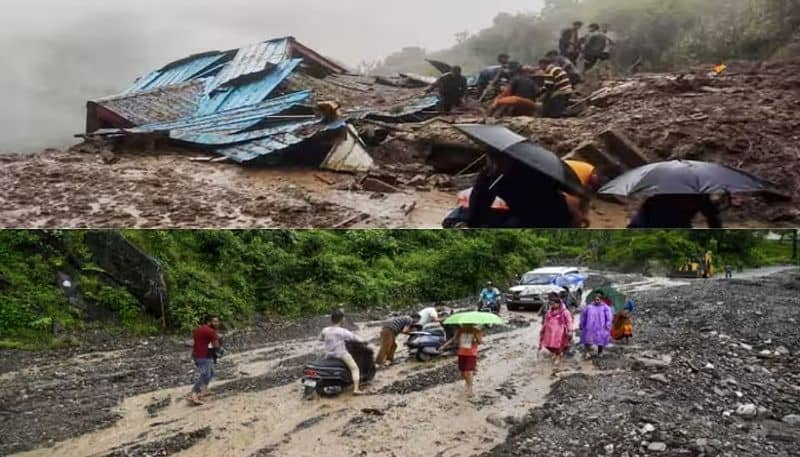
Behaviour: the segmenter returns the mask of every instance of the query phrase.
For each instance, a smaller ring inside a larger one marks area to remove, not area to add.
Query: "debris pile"
[[[418,120],[438,103],[438,97],[421,94],[418,87],[427,85],[425,77],[405,75],[403,81],[380,85],[376,79],[348,74],[346,68],[320,55],[290,36],[258,43],[230,51],[214,51],[190,56],[171,63],[142,77],[121,94],[87,102],[86,137],[120,138],[129,141],[167,139],[171,142],[216,153],[238,163],[311,164],[338,171],[368,171],[373,164],[355,130],[348,127],[348,120],[373,118],[381,120],[402,121]],[[335,105],[333,109],[325,110],[326,106]],[[347,111],[338,108],[344,103]]]

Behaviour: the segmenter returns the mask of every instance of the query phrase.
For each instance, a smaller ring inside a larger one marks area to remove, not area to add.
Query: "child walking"
[[[467,396],[472,399],[475,395],[474,384],[474,373],[477,366],[478,348],[482,341],[483,334],[475,325],[464,325],[456,330],[455,336],[441,347],[444,348],[457,341],[458,346],[458,366],[466,385]]]

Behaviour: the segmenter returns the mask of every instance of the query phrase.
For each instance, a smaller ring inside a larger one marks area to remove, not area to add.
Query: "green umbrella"
[[[586,301],[587,304],[592,303],[595,296],[599,294],[609,298],[611,300],[614,311],[616,313],[624,309],[626,301],[625,295],[620,292],[615,288],[609,285],[605,285],[594,289],[588,294]]]
[[[444,321],[444,324],[449,325],[502,325],[506,322],[494,313],[473,311],[473,312],[456,313]]]

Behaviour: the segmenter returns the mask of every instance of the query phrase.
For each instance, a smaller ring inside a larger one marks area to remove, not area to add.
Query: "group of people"
[[[581,309],[579,323],[580,343],[583,347],[586,358],[593,357],[595,347],[599,356],[614,340],[628,343],[633,334],[633,321],[632,316],[634,305],[632,300],[627,301],[624,308],[615,314],[610,299],[600,294],[596,294],[592,302]],[[539,340],[539,350],[547,350],[553,354],[555,364],[559,365],[564,356],[569,353],[572,346],[574,327],[572,313],[567,304],[556,294],[551,294],[549,298],[549,307],[545,312]]]
[[[608,37],[608,25],[590,24],[588,33],[581,36],[582,22],[577,21],[570,27],[561,32],[558,50],[552,50],[540,59],[537,66],[524,66],[504,52],[498,56],[496,65],[485,68],[480,72],[477,87],[478,101],[483,102],[492,91],[499,92],[491,105],[491,114],[495,116],[508,116],[531,115],[535,113],[537,99],[542,103],[542,116],[557,118],[567,115],[574,88],[581,80],[579,62],[583,63],[584,71],[592,68],[598,62],[609,58],[613,41]],[[460,66],[454,66],[432,85],[430,91],[438,90],[440,99],[440,110],[446,114],[462,104],[468,93],[468,84]]]
[[[629,300],[624,309],[615,315],[607,298],[597,294],[592,302],[580,311],[580,342],[585,348],[588,357],[595,346],[599,355],[614,340],[628,341],[633,333],[633,302]],[[215,352],[222,346],[218,330],[221,321],[217,315],[211,315],[204,319],[202,324],[194,330],[192,357],[196,370],[196,380],[188,397],[189,402],[195,405],[202,405],[209,394],[209,386],[214,376]],[[554,294],[549,295],[549,307],[545,310],[539,337],[539,350],[547,350],[554,355],[554,363],[558,365],[571,350],[574,327],[568,294]],[[387,367],[393,364],[399,335],[408,334],[415,328],[442,322],[447,309],[443,304],[422,309],[413,315],[396,317],[384,323],[380,332],[380,345],[375,361],[377,367]],[[349,342],[366,343],[359,336],[344,327],[344,313],[339,309],[331,314],[331,325],[321,331],[320,340],[324,342],[325,357],[341,360],[350,371],[353,384],[353,395],[363,394],[359,367],[347,348]],[[484,337],[479,327],[474,325],[462,325],[455,330],[454,335],[441,346],[440,351],[457,344],[458,368],[465,382],[468,397],[475,396],[474,375],[477,367],[478,351]],[[490,282],[481,293],[482,298],[488,295],[499,296],[499,291]]]

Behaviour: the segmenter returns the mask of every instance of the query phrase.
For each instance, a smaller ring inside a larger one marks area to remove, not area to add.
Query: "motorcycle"
[[[478,311],[483,312],[489,312],[497,314],[501,313],[500,312],[500,306],[499,297],[490,298],[486,297],[485,298],[481,298],[479,302]]]
[[[449,354],[453,350],[440,351],[440,347],[454,335],[455,331],[452,326],[444,326],[437,323],[435,324],[429,324],[420,329],[410,332],[406,345],[409,350],[409,354],[414,357],[417,361],[424,362],[438,356]]]
[[[304,367],[301,382],[304,389],[302,398],[311,399],[315,393],[321,396],[336,396],[353,385],[352,378],[350,371],[343,361],[333,358],[326,358],[307,363]],[[348,342],[347,349],[359,367],[361,384],[365,384],[374,379],[376,371],[373,350],[364,343]]]

